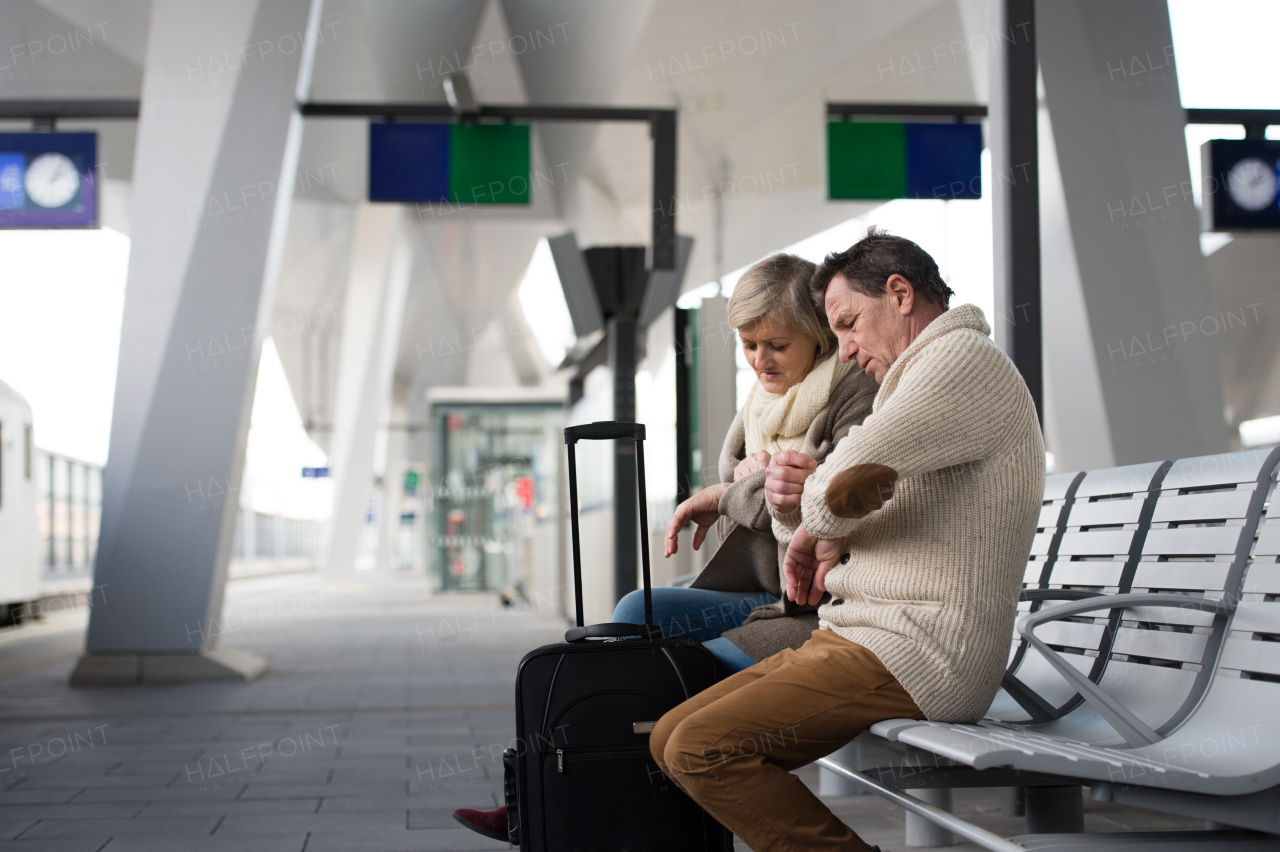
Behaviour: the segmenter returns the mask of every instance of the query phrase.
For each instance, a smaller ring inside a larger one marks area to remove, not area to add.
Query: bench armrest
[[[1047,723],[1059,717],[1061,712],[1018,678],[1017,678],[1012,667],[1002,677],[1001,686],[1028,714],[1034,723]],[[1101,592],[1079,589],[1037,589],[1023,589],[1019,596],[1019,602],[1041,603],[1049,600],[1068,601],[1080,600],[1100,596]],[[1013,665],[1017,666],[1022,657],[1020,651]]]
[[[1140,606],[1162,606],[1186,608],[1216,613],[1230,613],[1235,605],[1225,600],[1212,600],[1168,593],[1139,593],[1102,596],[1068,602],[1049,607],[1024,617],[1018,624],[1018,630],[1025,640],[1043,656],[1121,736],[1133,748],[1157,743],[1161,737],[1131,712],[1076,669],[1033,633],[1040,624],[1061,618],[1093,611]]]

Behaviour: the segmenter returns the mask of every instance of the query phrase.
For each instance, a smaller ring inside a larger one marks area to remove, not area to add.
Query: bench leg
[[[1082,833],[1084,829],[1082,787],[1075,785],[1060,786],[1032,786],[1025,788],[1025,808],[1026,830],[1028,834]]]
[[[1012,816],[1025,816],[1025,787],[1005,787],[1000,789],[1001,810],[1005,813]]]
[[[837,797],[862,795],[865,791],[851,781],[825,768],[819,768],[819,795]],[[831,758],[856,770],[861,768],[860,742],[853,740],[830,755]]]
[[[916,814],[907,811],[905,815],[906,822],[905,847],[935,847],[955,845],[958,841],[954,834]],[[948,788],[929,788],[925,789],[911,789],[902,791],[932,805],[950,812],[953,805],[952,790]]]

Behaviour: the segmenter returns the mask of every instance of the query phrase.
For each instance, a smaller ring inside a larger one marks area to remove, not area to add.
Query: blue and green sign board
[[[827,122],[829,200],[884,200],[901,198],[974,199],[981,197],[980,157],[982,149],[982,130],[978,124],[939,123],[861,122],[840,120]]]
[[[419,122],[375,122],[370,124],[369,201],[468,204],[528,204],[530,200],[530,126],[522,124],[454,124]]]

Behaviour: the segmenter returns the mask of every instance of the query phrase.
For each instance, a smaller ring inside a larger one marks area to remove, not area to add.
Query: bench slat
[[[1182,459],[1174,462],[1161,485],[1163,489],[1203,488],[1222,484],[1255,482],[1263,465],[1270,454],[1270,448],[1259,449]]]
[[[1059,556],[1091,555],[1127,555],[1135,530],[1097,530],[1082,532],[1069,529],[1063,536],[1059,551]]]
[[[1042,506],[1037,525],[1037,529],[1047,529],[1052,533],[1053,529],[1058,525],[1065,503],[1057,502]]]
[[[1272,634],[1280,634],[1280,602],[1245,601],[1240,603],[1230,626],[1231,631],[1252,632]]]
[[[1115,587],[1119,582],[1123,567],[1123,562],[1083,562],[1059,561],[1054,567],[1049,580],[1051,586],[1073,585],[1086,586]]]
[[[1183,626],[1208,626],[1212,625],[1214,617],[1212,613],[1186,608],[1160,607],[1134,607],[1123,611],[1122,618],[1126,621],[1134,621]]]
[[[1276,675],[1280,675],[1280,642],[1260,641],[1230,637],[1225,644],[1220,667],[1227,669]],[[1280,684],[1274,684],[1273,700],[1280,697]]]
[[[1128,628],[1121,628],[1118,632],[1113,652],[1122,654],[1185,662],[1198,662],[1203,658],[1206,636],[1195,634]]]
[[[1152,562],[1140,562],[1137,567],[1132,585],[1134,589],[1209,590],[1219,591],[1224,588],[1230,567],[1229,563],[1206,562],[1202,563]]]
[[[1239,491],[1181,495],[1166,493],[1159,498],[1154,510],[1153,523],[1207,519],[1243,518],[1247,514],[1249,503],[1253,494],[1252,489],[1244,489]]]
[[[1250,568],[1246,577],[1243,591],[1247,593],[1280,594],[1280,564],[1272,563],[1268,564],[1255,562]]]
[[[1233,555],[1242,530],[1241,525],[1222,527],[1188,527],[1172,529],[1153,529],[1148,532],[1142,551],[1144,555],[1177,555],[1210,554]]]
[[[1255,556],[1273,556],[1280,555],[1280,523],[1269,523],[1260,533],[1255,549]],[[1275,510],[1280,504],[1280,500],[1273,500],[1271,509]]]
[[[1073,505],[1068,523],[1071,527],[1111,524],[1133,524],[1138,522],[1146,495],[1145,491],[1131,500],[1104,501],[1092,503],[1078,501]]]
[[[1060,503],[1065,500],[1067,493],[1078,474],[1079,471],[1056,474],[1051,474],[1046,477],[1044,492],[1044,500]]]
[[[1043,557],[1048,554],[1055,530],[1051,529],[1049,531],[1038,533],[1034,536],[1030,554]]]
[[[1037,628],[1036,634],[1048,644],[1094,650],[1098,649],[1104,630],[1104,625],[1057,621],[1048,623]]]
[[[1151,481],[1162,466],[1164,462],[1152,462],[1093,471],[1086,474],[1076,492],[1077,501],[1087,498],[1111,495],[1144,493],[1149,489]]]

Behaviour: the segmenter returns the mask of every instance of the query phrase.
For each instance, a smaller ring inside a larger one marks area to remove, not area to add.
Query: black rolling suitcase
[[[715,662],[698,641],[664,638],[653,623],[643,458],[644,425],[631,423],[599,422],[565,429],[568,457],[577,623],[562,643],[541,647],[527,654],[519,665],[516,684],[517,746],[505,754],[506,795],[511,842],[527,852],[648,852],[732,852],[732,836],[661,773],[649,752],[649,731],[664,713],[715,682]],[[605,623],[584,627],[575,450],[577,440],[634,439],[636,453],[646,625]]]

